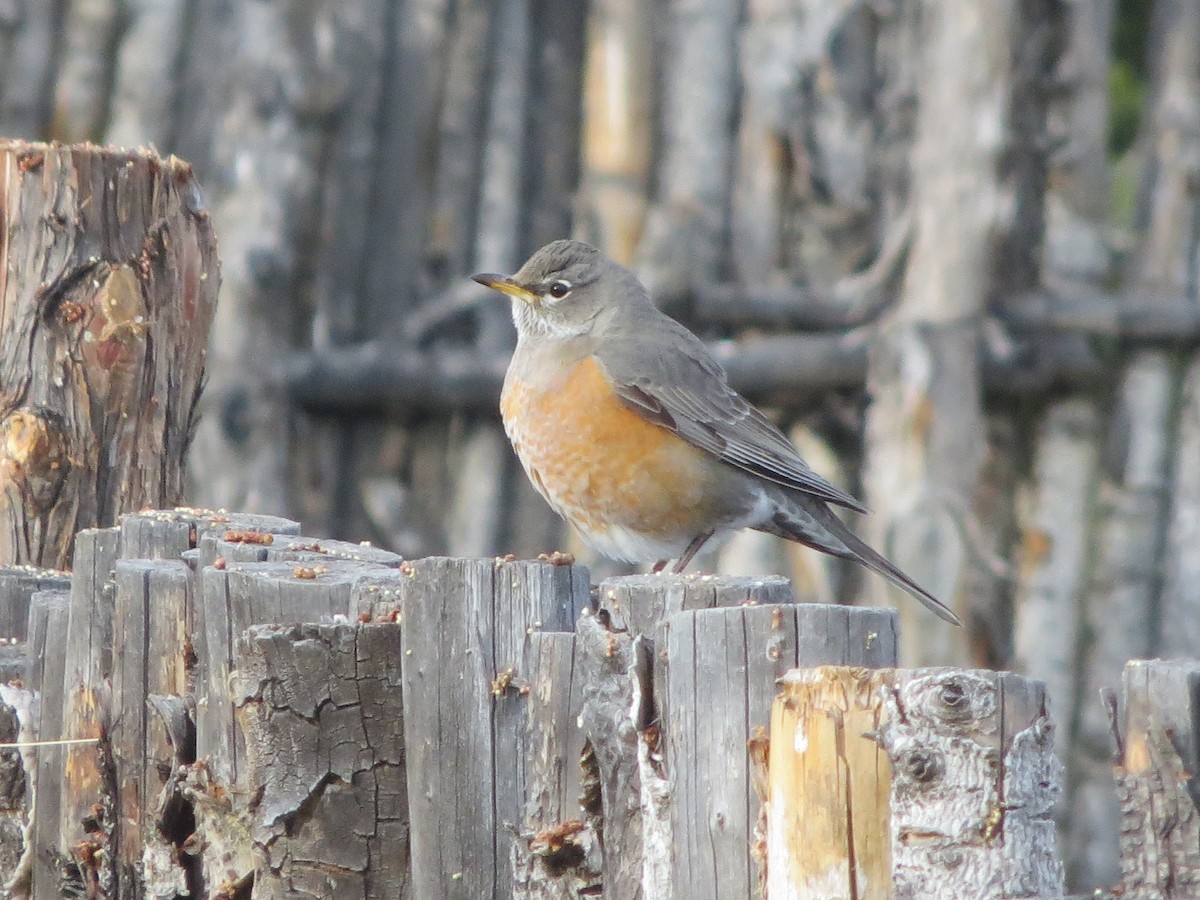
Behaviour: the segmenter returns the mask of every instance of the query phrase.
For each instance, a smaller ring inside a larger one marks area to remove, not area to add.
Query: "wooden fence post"
[[[1182,900],[1200,895],[1200,781],[1196,778],[1200,768],[1200,660],[1176,661],[1136,661],[1126,664],[1123,675],[1125,717],[1123,735],[1118,732],[1114,715],[1114,732],[1118,739],[1118,759],[1115,774],[1122,816],[1120,841],[1123,896],[1126,900]]]
[[[0,250],[10,263],[0,268],[0,460],[7,490],[0,494],[0,561],[68,568],[76,529],[113,525],[121,512],[176,503],[182,494],[184,456],[190,440],[219,280],[215,239],[189,165],[172,157],[164,161],[150,151],[124,151],[84,144],[68,146],[0,141]]]
[[[583,781],[584,734],[578,723],[584,698],[575,655],[576,635],[567,633],[537,632],[531,635],[527,662],[529,692],[527,696],[525,802],[521,830],[513,846],[513,896],[519,900],[573,900],[601,887],[599,839],[592,823],[585,821],[582,807],[584,790]]]
[[[772,735],[769,880],[771,900],[833,895],[852,899],[953,900],[966,896],[1011,897],[1061,897],[1064,870],[1056,854],[1052,807],[1059,789],[1061,767],[1053,752],[1042,684],[1008,673],[946,669],[886,670],[870,673],[843,668],[789,674],[774,710]]]
[[[64,645],[67,637],[70,601],[63,592],[48,592],[36,596],[31,604],[28,636],[29,660],[25,681],[28,689],[41,696],[35,736],[38,741],[53,741],[61,736],[63,724],[63,705],[66,694],[64,682],[68,654],[52,650]],[[67,787],[60,779],[64,747],[42,747],[30,755],[34,763],[30,785],[33,789],[32,884],[35,897],[62,895],[62,870],[69,857],[59,850],[59,809],[68,802]]]
[[[748,748],[755,735],[770,724],[777,679],[798,666],[842,665],[869,668],[895,665],[897,652],[897,619],[893,610],[802,604],[734,607],[678,613],[667,618],[656,646],[656,699],[664,740],[665,773],[671,788],[671,841],[675,852],[670,881],[679,900],[738,900],[763,893],[753,854],[761,810]],[[809,797],[794,801],[809,807]]]
[[[254,896],[263,898],[352,896],[369,900],[390,900],[409,896],[409,844],[401,688],[400,626],[394,623],[324,625],[263,625],[250,628],[238,641],[235,692],[239,719],[245,732],[249,782],[255,800],[252,810],[252,840],[262,859],[255,878]]]
[[[589,582],[585,568],[548,563],[471,559],[428,558],[406,563],[398,590],[401,596],[406,746],[411,820],[414,900],[473,900],[511,895],[511,845],[521,824],[525,781],[520,739],[525,724],[526,654],[530,636],[535,631],[569,631],[588,602]]]
[[[606,579],[599,587],[599,614],[579,621],[575,656],[585,698],[580,718],[596,772],[603,811],[603,885],[612,896],[667,900],[672,892],[671,819],[669,784],[662,769],[661,728],[655,714],[655,674],[658,664],[648,636],[653,636],[664,618],[673,612],[746,604],[779,604],[791,601],[790,583],[784,578],[719,577],[708,575],[637,575]]]

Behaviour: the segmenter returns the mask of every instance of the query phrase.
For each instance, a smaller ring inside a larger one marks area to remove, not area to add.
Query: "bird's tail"
[[[890,581],[913,596],[944,621],[961,626],[962,622],[947,606],[918,584],[898,567],[863,541],[822,501],[788,491],[780,500],[777,513],[771,521],[758,529],[807,545],[828,554],[856,561]]]

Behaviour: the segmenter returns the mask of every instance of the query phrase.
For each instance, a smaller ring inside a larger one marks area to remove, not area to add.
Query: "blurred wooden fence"
[[[221,243],[223,290],[209,361],[209,391],[191,465],[197,503],[301,517],[320,533],[373,540],[406,556],[532,554],[564,543],[560,525],[523,481],[492,412],[510,334],[503,310],[462,279],[470,271],[508,269],[544,241],[574,232],[636,266],[664,305],[714,342],[737,385],[774,410],[816,468],[866,496],[871,538],[969,621],[961,633],[909,618],[905,663],[1008,667],[1045,681],[1054,700],[1068,793],[1060,822],[1071,884],[1083,889],[1116,880],[1119,812],[1110,788],[1108,712],[1094,699],[1130,658],[1194,654],[1200,632],[1200,582],[1192,549],[1200,528],[1200,309],[1196,295],[1200,5],[1183,0],[1147,2],[1149,83],[1136,147],[1116,171],[1107,160],[1106,102],[1115,1],[799,0],[790,3],[404,0],[191,0],[20,0],[0,7],[0,135],[154,145],[194,163]],[[742,538],[705,566],[744,572],[790,571],[802,600],[853,596],[857,575],[770,542]],[[1113,178],[1134,198],[1127,222],[1112,212]]]

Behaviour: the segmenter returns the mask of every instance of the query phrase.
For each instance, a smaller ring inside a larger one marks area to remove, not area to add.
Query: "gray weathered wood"
[[[63,572],[26,566],[0,566],[0,642],[24,642],[30,614],[30,602],[33,595],[40,591],[63,591],[70,586],[69,576]]]
[[[352,587],[358,577],[377,568],[369,563],[331,560],[327,565],[319,566],[285,562],[238,563],[222,570],[211,566],[201,571],[194,640],[197,663],[195,676],[197,707],[197,757],[209,760],[213,778],[235,797],[235,805],[248,801],[243,745],[229,693],[230,678],[236,669],[234,648],[239,635],[251,625],[314,622],[348,614]]]
[[[258,532],[290,536],[299,534],[300,526],[298,522],[276,516],[244,514],[185,507],[178,507],[173,509],[147,510],[121,517],[120,556],[127,559],[178,559],[185,551],[199,546],[205,538],[223,539],[228,532],[254,533]]]
[[[104,137],[107,143],[128,147],[151,146],[175,150],[175,95],[163,86],[173,84],[187,27],[187,0],[134,0],[119,6],[122,16],[120,45],[115,48],[115,61],[107,56],[105,63],[112,66],[111,95]],[[87,136],[96,140],[96,133]]]
[[[1200,718],[1200,659],[1136,661],[1126,664],[1123,675],[1124,720],[1115,775],[1121,808],[1120,853],[1122,896],[1136,900],[1180,900],[1200,894],[1200,787],[1195,776],[1200,769],[1200,736],[1195,729]]]
[[[1131,357],[1123,371],[1112,424],[1116,438],[1096,494],[1097,521],[1084,616],[1085,631],[1092,636],[1082,657],[1081,702],[1068,773],[1074,803],[1069,808],[1068,855],[1081,876],[1095,883],[1112,883],[1119,875],[1117,860],[1118,821],[1117,802],[1111,787],[1111,731],[1107,712],[1097,699],[1101,690],[1115,688],[1126,661],[1152,655],[1156,632],[1154,615],[1169,469],[1174,371],[1168,354],[1146,350]]]
[[[603,849],[602,882],[606,895],[640,900],[644,898],[642,777],[639,768],[639,734],[631,710],[644,705],[645,686],[640,684],[634,672],[636,656],[633,638],[626,632],[609,630],[602,615],[585,615],[576,626],[576,662],[584,696],[579,722],[587,740],[586,754],[595,773],[588,776],[599,783],[590,789],[599,795],[599,810],[591,810],[588,819],[599,832]],[[669,889],[658,880],[654,887]]]
[[[32,837],[32,793],[36,780],[36,765],[33,761],[33,748],[8,747],[0,751],[0,891],[10,896],[25,896],[30,888],[33,853],[26,853],[27,836]],[[9,744],[28,742],[34,735],[29,721],[34,701],[32,693],[0,681],[0,743]],[[30,765],[26,765],[24,756],[29,756]]]
[[[572,900],[588,889],[595,890],[600,884],[600,850],[597,832],[584,818],[582,807],[582,763],[584,736],[578,722],[583,701],[581,680],[575,664],[575,635],[568,633],[534,632],[527,655],[528,685],[525,737],[525,802],[518,840],[513,841],[513,897],[522,900]]]
[[[264,625],[252,627],[238,640],[234,697],[240,720],[244,723],[250,786],[256,798],[253,810],[253,842],[263,857],[255,878],[254,897],[351,896],[372,900],[411,897],[401,674],[400,626],[392,623],[356,625]]]
[[[895,900],[956,900],[965,896],[1012,897],[1055,897],[1063,894],[1064,870],[1056,852],[1052,811],[1061,783],[1061,766],[1052,751],[1053,727],[1046,712],[1044,686],[1021,676],[980,670],[921,669],[896,671],[894,687],[885,696],[885,719],[877,735],[892,764],[891,825]]]
[[[305,561],[319,563],[323,560],[349,560],[369,563],[383,567],[398,568],[404,559],[398,554],[364,543],[313,538],[295,534],[273,534],[269,539],[255,537],[249,540],[227,540],[227,533],[215,532],[200,538],[197,565],[202,568],[211,565],[218,559],[223,559],[226,565],[249,562]]]
[[[29,653],[25,681],[28,688],[40,697],[40,706],[35,735],[38,741],[52,741],[62,737],[67,654],[54,650],[66,645],[71,601],[64,594],[52,592],[36,596],[30,607]],[[71,787],[63,782],[61,776],[65,747],[41,747],[33,755],[33,843],[34,849],[32,879],[35,896],[60,896],[72,880],[66,873],[71,860],[69,846],[60,841],[60,823],[61,809]]]
[[[111,726],[110,681],[112,669],[115,590],[114,575],[120,535],[119,527],[83,530],[76,535],[68,629],[63,643],[65,658],[61,737],[70,740],[94,739],[98,742],[64,747],[49,777],[61,780],[62,801],[54,811],[55,824],[46,823],[57,852],[66,855],[81,849],[86,851],[88,876],[111,886],[114,879],[111,853],[92,855],[90,851],[106,847],[113,825],[108,750],[100,741]]]
[[[649,214],[638,253],[638,271],[654,296],[660,299],[685,292],[694,283],[716,277],[727,250],[724,223],[730,201],[733,137],[729,124],[735,105],[735,69],[738,11],[734,5],[718,0],[669,3],[666,45],[663,49],[662,149],[658,163],[659,195]]]
[[[172,736],[150,707],[151,695],[184,696],[188,691],[188,665],[191,649],[186,625],[191,620],[192,582],[190,569],[182,561],[117,560],[113,635],[114,657],[111,698],[114,712],[108,734],[115,790],[116,834],[115,850],[122,897],[161,897],[188,892],[188,875],[181,864],[177,845],[188,835],[173,835],[159,816],[159,798],[169,782],[177,756]]]
[[[1048,702],[1066,722],[1076,695],[1080,610],[1089,575],[1089,534],[1095,506],[1095,490],[1098,473],[1100,424],[1096,403],[1085,399],[1067,399],[1051,405],[1044,414],[1035,449],[1035,463],[1030,512],[1022,521],[1020,570],[1015,605],[1014,656],[1019,671],[1046,683]]]
[[[792,599],[791,585],[787,579],[780,576],[751,577],[698,574],[654,574],[622,576],[606,579],[599,585],[599,602],[610,618],[610,626],[613,630],[652,636],[656,633],[659,623],[675,612],[738,605],[747,603],[766,604],[790,603]]]
[[[510,855],[515,832],[523,817],[524,777],[519,738],[526,719],[522,688],[527,682],[525,651],[532,631],[568,631],[589,600],[586,569],[547,563],[429,558],[406,563],[407,579],[400,583],[404,654],[405,737],[413,834],[414,898],[449,898],[503,897],[511,894]]]
[[[123,511],[178,503],[182,493],[184,456],[190,441],[219,280],[214,235],[189,165],[175,158],[164,160],[149,151],[120,151],[88,145],[61,146],[10,141],[0,145],[4,197],[22,199],[4,204],[4,258],[22,262],[3,269],[1,289],[0,372],[4,466],[11,476],[0,502],[0,560],[67,568],[76,529],[112,525]],[[110,1],[72,5],[73,10]]]
[[[1200,555],[1194,551],[1200,544],[1200,358],[1194,357],[1188,365],[1182,384],[1171,482],[1172,490],[1163,561],[1164,580],[1160,602],[1161,623],[1157,637],[1157,651],[1164,657],[1195,655],[1200,644]]]
[[[656,704],[662,734],[666,776],[671,786],[671,840],[674,852],[671,882],[678,898],[740,898],[758,895],[759,877],[750,854],[761,810],[748,748],[757,731],[769,727],[777,679],[793,668],[829,665],[875,668],[895,666],[897,651],[897,622],[894,610],[804,604],[747,606],[676,613],[668,617],[656,646]]]

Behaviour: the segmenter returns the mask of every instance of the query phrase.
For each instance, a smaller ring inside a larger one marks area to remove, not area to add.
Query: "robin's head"
[[[567,338],[590,333],[620,311],[641,303],[650,303],[645,289],[632,273],[590,245],[570,240],[558,240],[546,245],[534,253],[516,273],[510,276],[485,273],[472,276],[475,281],[512,297],[514,322],[520,334]]]

